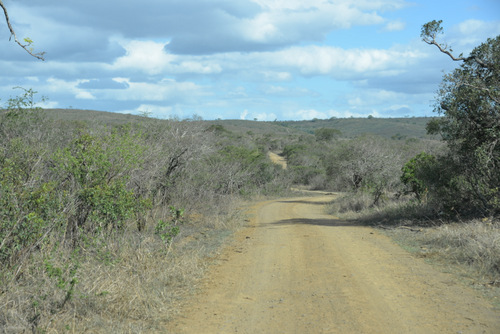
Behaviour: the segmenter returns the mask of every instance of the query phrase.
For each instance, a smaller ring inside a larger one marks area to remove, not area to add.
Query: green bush
[[[127,219],[131,218],[133,214],[147,209],[147,201],[135,195],[133,191],[127,188],[127,183],[134,168],[138,167],[143,149],[137,142],[137,138],[125,131],[113,131],[112,133],[98,137],[84,132],[66,148],[57,152],[54,156],[56,166],[54,170],[60,178],[62,190],[72,196],[67,196],[70,209],[66,234],[74,243],[78,239],[80,232],[87,232],[92,234],[109,232],[121,229]]]
[[[165,243],[171,243],[172,239],[179,234],[180,230],[180,225],[184,224],[184,209],[177,209],[171,205],[169,209],[170,215],[170,220],[160,220],[155,227],[155,234],[159,236]]]
[[[321,128],[314,131],[314,135],[315,135],[317,141],[330,141],[340,136],[341,135],[341,131],[336,129],[330,128]]]
[[[41,180],[42,176],[37,169],[42,159],[40,152],[36,152],[34,148],[28,146],[20,139],[13,139],[6,144],[0,154],[0,264],[11,266],[27,257],[31,251],[36,247],[42,246],[47,233],[61,222],[61,204],[55,192],[56,185],[54,182]]]
[[[472,214],[478,216],[500,215],[500,147],[499,143],[500,133],[499,118],[500,120],[500,92],[498,88],[500,83],[500,36],[488,39],[473,50],[468,57],[459,56],[453,59],[463,62],[453,72],[445,75],[439,90],[434,111],[444,116],[429,123],[427,129],[430,134],[440,134],[450,150],[445,160],[453,162],[454,167],[448,183],[441,183],[437,192],[461,191],[456,194],[442,197],[441,202],[443,206],[452,207],[460,214]],[[436,43],[436,36],[442,33],[441,21],[431,21],[423,26],[421,35],[425,43],[437,45],[441,51],[451,55],[451,49],[447,51],[448,46]],[[444,159],[442,165],[446,168]]]
[[[431,179],[436,171],[435,167],[436,165],[436,161],[435,157],[429,154],[422,152],[407,162],[402,169],[401,181],[406,187],[406,193],[413,193],[419,202],[425,199],[428,193]]]

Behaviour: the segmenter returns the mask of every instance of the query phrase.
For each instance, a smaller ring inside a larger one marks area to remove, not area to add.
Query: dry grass
[[[453,263],[471,267],[480,275],[500,278],[500,221],[490,219],[455,222],[444,222],[435,218],[435,214],[424,204],[413,202],[403,199],[386,200],[383,205],[375,207],[371,206],[371,198],[365,194],[355,195],[351,194],[340,198],[331,204],[329,212],[345,219],[351,219],[369,225],[381,226],[394,231],[403,226],[419,227],[413,230],[422,232],[416,234],[412,232],[411,240],[405,240],[404,236],[401,239],[409,249],[424,249],[426,253],[435,255]]]
[[[334,202],[331,203],[328,209],[329,213],[337,216],[341,216],[345,219],[349,219],[358,218],[361,212],[364,212],[369,209],[373,201],[369,195],[365,193],[359,193],[355,194],[351,193],[347,193],[342,196],[337,198]]]
[[[354,220],[369,225],[380,226],[380,230],[392,238],[405,249],[439,266],[443,270],[451,272],[462,277],[469,284],[480,289],[500,309],[500,219],[488,219],[453,222],[445,222],[428,217],[436,217],[426,205],[400,199],[387,201],[380,207],[371,207],[370,198],[365,195],[358,196],[352,194],[340,198],[330,205],[329,212],[343,219]]]
[[[441,226],[419,228],[413,231],[406,229],[397,228],[388,230],[381,230],[396,241],[400,246],[431,263],[443,271],[448,272],[458,277],[466,284],[474,288],[488,298],[496,309],[500,309],[500,221],[484,220],[475,220],[466,222],[440,225]]]
[[[186,296],[194,292],[197,287],[197,283],[210,263],[209,259],[220,247],[228,235],[244,221],[242,215],[234,214],[230,216],[216,216],[210,217],[195,215],[184,225],[172,245],[167,245],[152,233],[137,233],[133,228],[121,235],[113,238],[90,253],[83,250],[76,276],[78,280],[72,298],[61,307],[68,288],[57,287],[58,279],[50,276],[41,264],[48,258],[53,265],[63,269],[62,277],[68,277],[71,265],[70,254],[62,252],[40,252],[28,263],[23,275],[16,283],[16,289],[6,289],[0,296],[0,333],[38,332],[57,333],[67,332],[116,333],[140,333],[163,332],[163,325],[178,313],[179,306]]]
[[[373,205],[373,198],[370,194],[359,192],[361,193],[348,193],[337,199],[329,206],[328,211],[330,214],[338,216],[344,219],[354,220],[367,225],[397,226],[406,225],[430,226],[441,225],[441,222],[432,221],[430,217],[434,217],[435,213],[429,207],[424,204],[416,202],[404,197],[395,198],[397,197],[386,198],[376,206]]]
[[[474,220],[468,222],[448,224],[426,230],[423,234],[416,237],[421,243],[424,250],[423,253],[431,252],[441,256],[456,264],[466,265],[473,268],[482,276],[488,279],[498,280],[500,284],[500,221],[483,220],[485,221]]]

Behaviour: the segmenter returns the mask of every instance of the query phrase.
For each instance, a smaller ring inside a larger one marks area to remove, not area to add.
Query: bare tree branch
[[[25,41],[28,44],[23,44],[18,40],[14,30],[10,22],[10,21],[7,10],[2,0],[0,0],[0,6],[3,10],[5,15],[5,19],[8,27],[11,34],[11,38],[9,38],[9,41],[12,37],[14,37],[14,41],[32,56],[43,61],[45,60],[44,58],[45,52],[35,53],[31,45],[33,42],[29,39],[26,38]]]
[[[424,42],[430,45],[436,45],[441,52],[447,54],[452,60],[457,61],[464,61],[468,59],[462,56],[457,58],[453,56],[453,55],[449,50],[448,51],[446,46],[443,47],[443,46],[436,42],[436,41],[433,37],[433,39],[429,41],[424,39]]]
[[[430,45],[434,45],[443,53],[447,55],[454,61],[465,61],[472,60],[478,63],[482,67],[486,68],[490,68],[490,65],[486,63],[482,60],[475,56],[463,57],[461,54],[459,57],[455,57],[452,53],[453,50],[448,48],[447,44],[439,44],[436,40],[436,36],[443,33],[443,29],[441,26],[442,20],[438,21],[434,20],[427,23],[422,26],[421,34],[422,40],[426,43]]]

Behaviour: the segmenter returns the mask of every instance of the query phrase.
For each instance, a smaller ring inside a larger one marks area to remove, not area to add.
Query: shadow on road
[[[290,225],[294,225],[301,224],[306,225],[329,226],[334,227],[357,226],[367,226],[363,224],[353,220],[352,221],[333,219],[315,219],[297,218],[292,219],[287,219],[270,223],[269,225],[278,226]]]

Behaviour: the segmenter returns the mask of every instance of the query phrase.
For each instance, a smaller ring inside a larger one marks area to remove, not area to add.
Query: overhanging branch
[[[464,61],[473,60],[477,63],[482,67],[486,68],[490,68],[490,66],[482,60],[480,58],[472,56],[468,57],[462,57],[464,56],[456,57],[452,54],[450,50],[448,50],[446,45],[444,46],[435,41],[435,34],[434,36],[433,34],[432,39],[428,38],[423,38],[424,42],[430,45],[435,45],[440,51],[441,52],[447,55],[454,61]]]
[[[10,21],[7,10],[2,0],[0,0],[0,7],[3,9],[7,25],[11,34],[11,36],[9,40],[13,37],[14,37],[14,41],[20,46],[29,54],[34,57],[43,61],[45,60],[44,58],[45,52],[35,53],[31,47],[32,41],[27,41],[27,44],[23,44],[18,40],[14,30],[10,22]]]
[[[430,45],[434,45],[438,47],[439,50],[443,53],[447,54],[452,60],[457,61],[464,61],[468,59],[464,57],[460,57],[456,58],[447,48],[442,46],[433,39],[429,41],[429,40],[424,39],[424,42]]]

